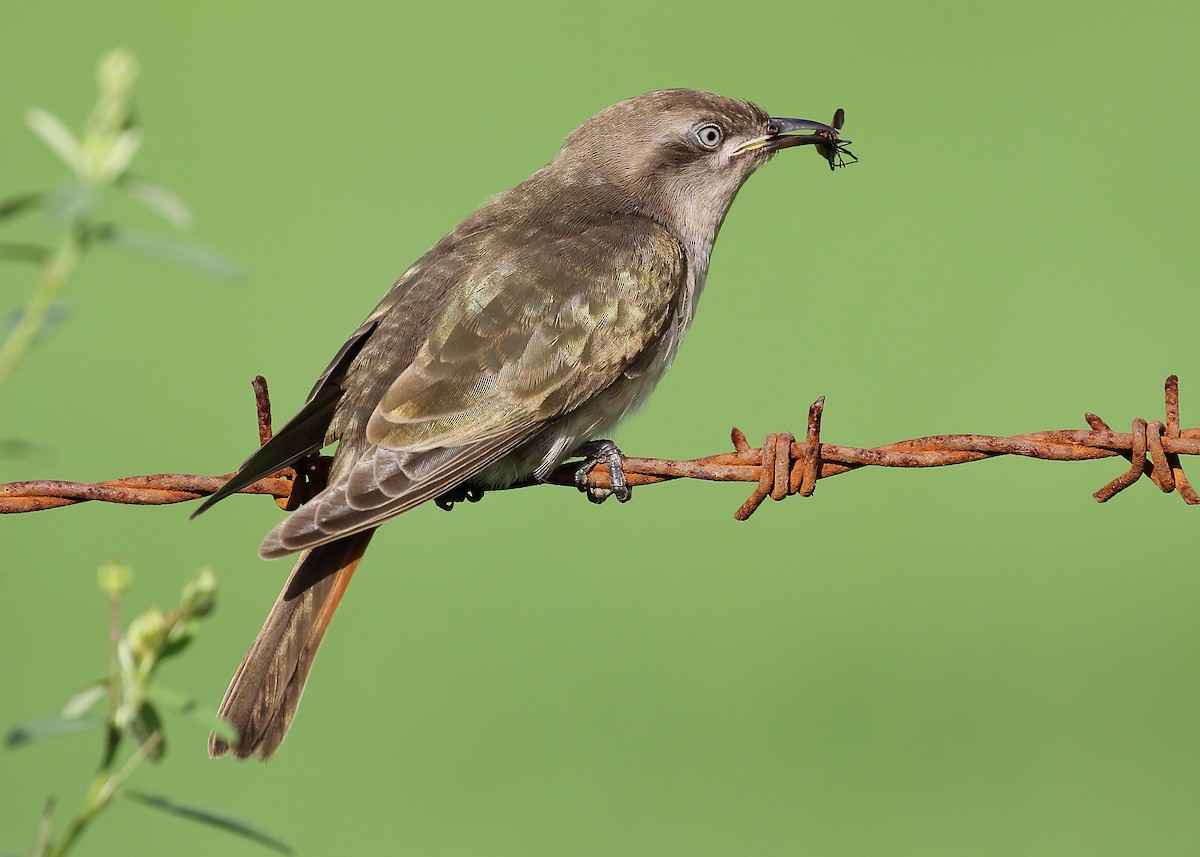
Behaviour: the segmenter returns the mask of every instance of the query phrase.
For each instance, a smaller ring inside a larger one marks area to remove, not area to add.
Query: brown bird
[[[337,440],[327,487],[270,531],[259,551],[265,559],[301,551],[291,575],[229,687],[218,712],[239,734],[235,743],[210,735],[209,753],[269,758],[288,732],[321,639],[376,526],[430,499],[455,500],[526,478],[544,478],[573,455],[584,456],[581,475],[597,462],[608,463],[613,489],[588,495],[598,502],[608,493],[628,499],[619,450],[603,437],[642,402],[672,362],[697,307],[715,238],[738,190],[751,174],[781,149],[813,143],[830,162],[845,148],[835,128],[808,120],[771,117],[753,103],[679,88],[640,95],[607,108],[571,133],[558,156],[529,179],[481,207],[406,270],[329,364],[300,412],[241,466],[237,474],[197,511]]]

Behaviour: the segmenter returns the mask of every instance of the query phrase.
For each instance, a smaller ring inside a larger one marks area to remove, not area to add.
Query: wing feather
[[[343,444],[328,488],[274,529],[259,551],[268,557],[308,548],[366,529],[466,482],[490,464],[509,454],[556,418],[566,415],[615,382],[654,346],[671,317],[687,276],[684,249],[667,230],[647,218],[627,217],[564,228],[549,248],[527,240],[517,241],[502,228],[473,235],[474,247],[456,254],[463,267],[422,342],[376,402],[359,444]],[[378,323],[382,331],[389,325],[386,315]]]

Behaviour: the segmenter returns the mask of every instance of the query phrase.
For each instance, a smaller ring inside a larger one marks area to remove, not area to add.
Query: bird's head
[[[696,90],[672,89],[646,93],[612,105],[569,134],[556,163],[572,171],[592,172],[617,185],[638,200],[642,208],[676,229],[679,235],[711,243],[736,194],[748,177],[781,149],[814,144],[823,152],[837,149],[837,128],[810,120],[773,117],[754,104]]]

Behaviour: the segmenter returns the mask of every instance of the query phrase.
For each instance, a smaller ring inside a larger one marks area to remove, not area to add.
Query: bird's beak
[[[762,149],[768,152],[773,152],[789,147],[827,143],[836,138],[838,131],[834,127],[813,120],[778,117],[771,117],[767,125],[766,134],[748,141],[735,150],[733,154],[741,154],[745,152]],[[798,133],[805,131],[816,132],[810,134]]]

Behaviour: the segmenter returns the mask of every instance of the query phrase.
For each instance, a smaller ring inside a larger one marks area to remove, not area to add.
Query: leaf
[[[146,695],[160,707],[179,715],[199,726],[207,732],[214,732],[220,737],[231,742],[237,740],[237,733],[228,723],[216,716],[213,706],[203,704],[195,698],[178,693],[157,685],[147,688]]]
[[[135,176],[127,174],[118,181],[118,185],[133,198],[162,217],[178,229],[186,229],[192,224],[192,215],[184,202],[173,192],[163,185]]]
[[[96,231],[94,237],[126,250],[155,258],[198,271],[220,279],[232,280],[241,276],[239,268],[216,250],[176,238],[165,238],[132,231],[113,225],[108,225]]]
[[[150,702],[144,701],[139,709],[130,726],[130,730],[136,742],[140,745],[144,745],[157,732],[161,738],[149,749],[148,757],[151,761],[158,762],[164,757],[166,749],[165,733],[163,732],[161,719],[155,707]]]
[[[80,143],[71,131],[56,116],[40,108],[29,108],[25,117],[27,125],[80,177],[84,174],[86,158]]]
[[[63,735],[88,731],[105,723],[105,717],[77,718],[70,718],[59,715],[54,715],[20,724],[12,728],[5,737],[5,745],[10,748],[16,748],[36,741]]]
[[[240,737],[239,732],[230,724],[224,720],[214,715],[213,720],[213,725],[210,732],[218,738],[230,745],[237,743]]]
[[[160,663],[165,660],[178,654],[185,650],[195,638],[196,632],[195,623],[189,620],[182,620],[173,626],[158,653],[157,658]]]
[[[48,448],[25,439],[17,438],[0,438],[0,459],[22,460],[26,461],[45,458]]]
[[[31,262],[39,265],[44,263],[50,256],[51,252],[49,248],[31,243],[7,242],[0,242],[0,259],[8,261],[20,261]]]
[[[10,217],[38,207],[43,204],[46,195],[44,191],[35,191],[16,195],[0,201],[0,219]]]
[[[47,335],[69,318],[70,314],[69,305],[64,301],[57,301],[48,308],[41,327],[38,331],[34,341],[39,344],[44,341]],[[24,312],[24,308],[18,308],[0,319],[0,334],[7,336],[19,323]]]
[[[60,712],[61,717],[72,719],[79,719],[88,714],[97,704],[108,697],[109,684],[107,679],[102,679],[91,683],[73,695],[66,703]]]
[[[281,840],[253,827],[246,823],[205,809],[178,803],[166,797],[147,794],[125,788],[121,795],[140,803],[176,815],[210,825],[258,843],[284,854],[293,854],[293,849]]]
[[[53,834],[53,815],[57,800],[51,795],[46,801],[39,821],[36,838],[30,853],[31,857],[44,857],[49,851]]]
[[[176,713],[189,715],[201,707],[199,701],[192,697],[155,685],[147,688],[147,696],[152,699],[159,705]]]
[[[85,220],[99,204],[102,195],[100,189],[84,185],[76,181],[70,181],[53,188],[46,194],[45,205],[48,216],[57,223],[64,224],[75,223]]]
[[[142,136],[136,129],[128,128],[120,133],[112,142],[103,160],[93,166],[93,177],[106,184],[110,184],[116,181],[127,169],[142,144]]]

